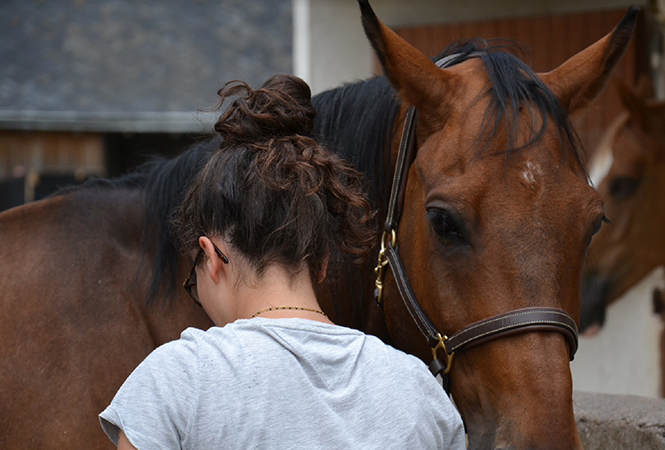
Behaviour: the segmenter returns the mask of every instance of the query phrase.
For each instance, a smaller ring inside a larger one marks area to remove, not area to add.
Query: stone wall
[[[581,439],[585,450],[598,450],[631,449],[665,450],[665,399],[656,399],[634,396],[576,392],[573,397],[577,424]]]

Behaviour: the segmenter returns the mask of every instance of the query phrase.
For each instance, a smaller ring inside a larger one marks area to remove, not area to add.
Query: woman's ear
[[[212,241],[207,236],[201,236],[199,239],[199,244],[205,254],[205,262],[206,274],[217,284],[221,281],[221,277],[226,277],[226,270],[222,261],[215,251]]]

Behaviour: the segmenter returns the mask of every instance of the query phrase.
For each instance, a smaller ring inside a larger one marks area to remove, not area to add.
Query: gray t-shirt
[[[134,371],[119,390],[111,404],[99,417],[105,431],[116,445],[120,428],[137,449],[308,449],[465,449],[465,437],[461,418],[439,384],[420,360],[386,345],[376,338],[348,328],[302,319],[276,319],[254,318],[203,331],[190,328],[183,332],[180,339],[166,344],[153,351]]]

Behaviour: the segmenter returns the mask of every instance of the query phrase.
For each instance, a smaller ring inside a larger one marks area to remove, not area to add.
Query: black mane
[[[317,113],[314,136],[321,144],[352,162],[366,176],[371,200],[380,220],[385,216],[392,173],[390,145],[399,127],[395,123],[400,105],[395,92],[385,77],[381,76],[369,80],[347,85],[317,95],[313,100]],[[483,121],[483,131],[478,138],[479,153],[503,127],[507,127],[509,144],[516,141],[520,106],[527,106],[534,119],[542,118],[531,122],[542,124],[538,129],[532,127],[529,143],[516,149],[510,144],[506,153],[517,151],[537,142],[543,137],[549,120],[558,128],[563,150],[571,149],[583,168],[578,137],[559,101],[530,68],[512,53],[507,53],[505,45],[489,46],[485,40],[474,40],[450,46],[436,59],[455,54],[452,63],[457,64],[471,57],[479,57],[485,66],[490,84],[484,95],[490,95],[490,102]],[[145,252],[156,249],[151,275],[152,279],[148,302],[155,302],[160,292],[169,297],[175,287],[179,252],[170,225],[170,220],[190,183],[208,160],[212,152],[219,148],[220,138],[214,138],[192,147],[181,155],[171,160],[156,160],[143,165],[135,172],[114,180],[93,179],[79,187],[63,190],[61,194],[80,189],[123,188],[143,190],[146,206],[147,218],[143,241]],[[362,292],[363,288],[358,271],[342,274]],[[353,317],[362,317],[362,311],[352,311]]]
[[[92,178],[81,185],[60,190],[54,195],[62,195],[79,190],[94,189],[136,189],[141,190],[145,202],[146,220],[142,234],[142,249],[145,254],[155,253],[151,270],[142,267],[137,276],[148,275],[151,279],[150,289],[146,298],[147,303],[155,303],[161,291],[168,298],[176,286],[177,267],[179,252],[176,241],[172,235],[171,224],[172,215],[180,204],[189,185],[194,179],[196,175],[205,165],[212,153],[219,148],[221,140],[218,136],[190,146],[184,153],[172,159],[155,158],[140,166],[134,171],[116,179]]]
[[[366,175],[369,186],[370,198],[375,208],[388,207],[380,200],[390,181],[391,163],[390,143],[394,136],[395,122],[400,106],[395,92],[385,77],[375,77],[369,80],[347,85],[321,93],[312,99],[317,112],[315,123],[314,138],[328,149],[338,154],[354,164],[356,168]]]
[[[562,107],[558,99],[527,64],[515,55],[525,52],[517,44],[504,40],[490,40],[476,39],[453,44],[433,61],[452,55],[458,55],[451,60],[452,65],[456,64],[472,57],[480,58],[485,68],[489,82],[488,90],[482,95],[489,95],[489,104],[483,119],[482,130],[477,142],[477,153],[480,154],[505,125],[507,133],[506,154],[522,150],[540,142],[544,135],[550,119],[558,131],[562,151],[570,150],[586,174],[586,167],[582,145],[566,111]],[[525,106],[531,117],[531,123],[529,131],[529,138],[525,144],[517,147],[520,111]]]
[[[392,165],[391,160],[390,143],[394,137],[395,123],[400,106],[395,92],[385,77],[376,77],[369,80],[340,87],[317,95],[313,100],[317,113],[315,120],[314,136],[319,143],[353,163],[358,170],[365,174],[372,206],[379,211],[378,218],[384,217],[388,199]],[[343,302],[337,301],[337,297],[349,294],[338,289],[341,283],[327,283],[332,298],[337,317],[347,317],[347,324],[362,330],[362,320],[365,315],[363,310],[364,302],[352,302],[352,311],[344,313],[338,309]],[[359,271],[353,264],[345,264],[343,272],[334,278],[344,279],[351,292],[358,297],[369,288],[363,277],[363,271]],[[365,271],[371,270],[372,258],[366,264]]]

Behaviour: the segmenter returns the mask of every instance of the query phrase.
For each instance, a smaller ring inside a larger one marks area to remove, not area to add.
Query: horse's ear
[[[650,129],[649,116],[649,112],[645,101],[638,90],[638,92],[633,91],[624,81],[616,79],[615,84],[623,105],[630,114],[630,120],[636,122],[645,130]]]
[[[621,100],[624,106],[629,113],[629,120],[641,127],[644,131],[655,133],[662,133],[665,128],[665,103],[661,101],[657,102],[652,100],[653,94],[649,95],[648,86],[645,91],[644,81],[639,82],[637,88],[634,90],[627,86],[624,82],[617,80],[616,85]]]
[[[638,78],[636,86],[635,91],[639,98],[646,101],[655,98],[655,89],[652,82],[650,77],[645,74],[641,74]]]
[[[439,68],[423,54],[408,43],[378,19],[367,0],[358,0],[360,6],[364,30],[380,62],[384,72],[402,99],[408,103],[413,105],[422,113],[421,118],[432,117],[427,113],[435,114],[440,109],[442,98],[441,93],[447,91],[446,86],[450,84],[451,74]]]
[[[572,57],[551,72],[540,74],[541,78],[549,87],[559,99],[563,107],[571,114],[585,107],[602,92],[613,69],[625,51],[632,37],[639,8],[631,7],[624,17],[611,33]]]

